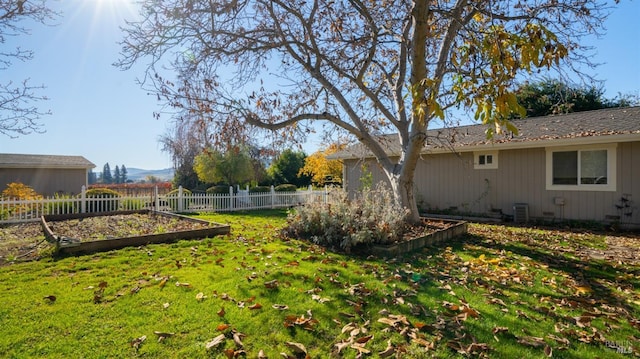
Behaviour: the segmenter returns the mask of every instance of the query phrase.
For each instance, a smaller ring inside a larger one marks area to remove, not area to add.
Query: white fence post
[[[155,211],[160,211],[160,203],[158,187],[156,186],[154,186],[154,191],[155,207]]]
[[[229,206],[230,210],[233,210],[234,208],[234,193],[233,186],[230,186],[229,189]]]
[[[178,191],[178,202],[177,206],[178,212],[184,212],[183,193],[183,187],[181,186],[179,186]]]
[[[84,185],[82,185],[81,190],[81,201],[80,205],[81,209],[81,213],[86,213],[86,199],[87,201],[86,194],[86,186]]]
[[[271,195],[271,209],[275,208],[275,189],[273,185],[272,184],[270,189]]]

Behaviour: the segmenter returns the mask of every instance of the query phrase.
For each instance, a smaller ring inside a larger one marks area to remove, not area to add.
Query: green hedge
[[[208,188],[206,191],[207,194],[229,194],[230,192],[229,187],[231,186],[223,185],[219,185]]]
[[[293,192],[297,191],[297,187],[295,185],[291,184],[282,184],[275,187],[275,189],[276,192]]]
[[[257,187],[250,188],[249,191],[251,193],[267,193],[271,191],[271,187],[269,186],[255,186]]]

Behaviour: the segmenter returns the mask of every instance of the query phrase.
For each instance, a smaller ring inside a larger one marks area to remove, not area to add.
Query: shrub
[[[39,200],[43,197],[39,194],[31,187],[19,182],[8,183],[6,188],[2,192],[0,197],[15,200]],[[13,204],[5,207],[0,215],[0,219],[7,219],[14,215],[18,215],[20,216],[33,214],[38,212],[35,205],[31,204]]]
[[[206,191],[207,194],[227,194],[227,196],[230,192],[229,187],[231,186],[223,185],[218,185],[208,188]]]
[[[288,216],[288,225],[285,229],[285,234],[311,240],[317,244],[339,248],[348,252],[354,247],[360,245],[385,244],[392,243],[401,239],[406,229],[404,220],[409,212],[406,208],[401,207],[394,199],[389,189],[384,186],[378,186],[374,189],[364,189],[361,195],[356,199],[349,201],[345,192],[340,190],[334,190],[330,193],[331,199],[328,203],[313,203],[298,208]]]
[[[119,207],[119,202],[118,198],[120,197],[119,193],[113,190],[105,188],[94,188],[86,191],[86,197],[92,199],[88,201],[87,212],[106,212],[117,211]]]
[[[178,199],[179,189],[175,189],[166,194],[166,200],[168,205],[173,211],[177,211],[179,207],[178,204],[179,204]],[[183,198],[183,204],[182,209],[186,211],[188,208],[189,201],[185,198],[184,200]],[[185,195],[189,196],[193,193],[189,190],[183,188],[183,195]]]
[[[255,186],[257,187],[250,188],[249,191],[251,193],[267,193],[271,191],[271,187],[269,186]]]
[[[293,192],[297,191],[297,187],[295,185],[291,184],[282,184],[277,186],[276,186],[274,190],[277,192]]]
[[[17,182],[13,182],[6,185],[8,186],[2,191],[2,197],[13,199],[26,200],[36,199],[40,199],[43,197],[32,188],[22,183]]]

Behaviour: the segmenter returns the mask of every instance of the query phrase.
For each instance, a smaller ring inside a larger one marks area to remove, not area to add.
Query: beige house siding
[[[37,168],[8,168],[6,169],[0,169],[0,184],[3,184],[2,189],[8,184],[14,182],[19,182],[31,186],[37,193],[48,196],[58,193],[72,194],[76,194],[80,193],[82,185],[87,185],[87,169],[59,169]]]
[[[423,156],[416,169],[415,181],[419,206],[424,210],[443,210],[454,209],[459,212],[479,214],[496,214],[501,210],[504,214],[513,215],[513,204],[518,203],[528,203],[530,218],[588,220],[605,221],[610,216],[617,216],[621,214],[615,205],[620,203],[621,197],[626,196],[632,201],[635,208],[631,217],[622,216],[621,220],[627,223],[640,224],[640,142],[622,142],[616,146],[616,191],[604,191],[546,190],[546,148],[535,148],[500,150],[497,155],[498,169],[474,169],[474,152],[432,154]],[[351,195],[360,188],[361,160],[345,160],[345,185]],[[374,182],[387,180],[373,160],[367,160]],[[557,197],[564,200],[564,206],[556,204]]]

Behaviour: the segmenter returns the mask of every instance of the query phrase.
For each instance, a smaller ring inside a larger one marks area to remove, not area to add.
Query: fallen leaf
[[[547,357],[551,357],[553,356],[553,352],[552,348],[548,345],[546,345],[544,349],[544,352]]]
[[[366,343],[373,338],[373,335],[371,335],[362,337],[356,339],[355,342],[361,344]]]
[[[378,356],[382,358],[388,357],[394,355],[396,351],[394,347],[392,346],[391,341],[390,339],[387,343],[387,345],[386,349],[380,352],[378,352]]]
[[[166,332],[154,331],[154,333],[158,338],[158,342],[160,342],[167,338],[175,335],[175,333]]]
[[[214,338],[205,345],[206,349],[209,350],[216,347],[225,341],[226,338],[224,334],[221,334]]]
[[[57,296],[51,295],[47,295],[49,296],[45,296],[43,299],[47,300],[51,303],[55,302],[57,298],[55,297]]]
[[[580,295],[581,294],[588,294],[592,292],[593,291],[591,287],[584,285],[586,286],[577,286],[575,287],[576,291],[576,294]]]
[[[108,284],[107,283],[106,281],[101,281],[98,286],[100,287],[98,288],[106,288]]]
[[[286,305],[278,304],[274,304],[271,306],[275,309],[280,310],[286,310],[290,308]]]
[[[305,346],[303,344],[295,342],[285,342],[285,345],[291,349],[296,353],[301,354],[307,354],[307,350]]]
[[[196,299],[199,301],[201,301],[206,298],[206,297],[203,292],[198,292],[200,293],[196,294]]]
[[[132,347],[138,350],[139,348],[146,339],[147,338],[146,335],[144,335],[140,337],[135,339],[130,343]]]
[[[216,329],[218,331],[223,331],[229,328],[230,326],[228,324],[222,323],[224,324],[219,324]]]
[[[221,317],[222,317],[226,314],[225,313],[224,307],[221,307],[221,308],[216,314]]]
[[[278,287],[279,285],[278,280],[275,279],[270,281],[264,282],[264,284],[265,288],[270,289],[274,289]]]
[[[164,303],[163,306],[164,310],[165,309],[169,308],[170,304],[168,303]]]
[[[241,339],[246,335],[243,334],[238,332],[234,332],[233,335],[233,339],[235,343],[239,348],[243,348],[244,345]]]
[[[263,306],[259,303],[256,303],[248,307],[248,309],[253,310],[261,309],[262,307]]]
[[[492,331],[493,333],[494,334],[505,333],[509,331],[509,328],[505,327],[494,327]]]

